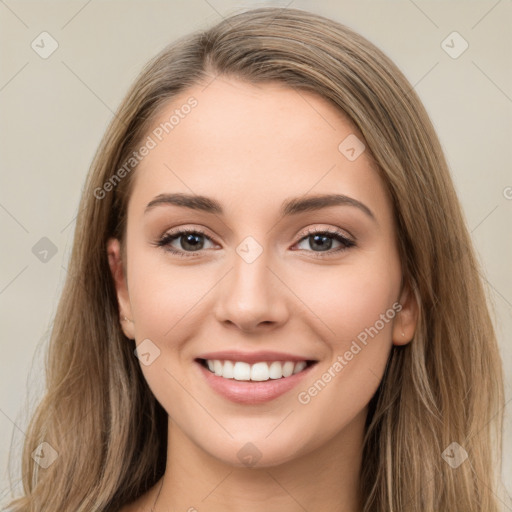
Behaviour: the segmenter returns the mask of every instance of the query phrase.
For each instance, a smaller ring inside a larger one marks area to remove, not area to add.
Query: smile
[[[251,364],[241,361],[201,359],[200,362],[217,376],[227,379],[233,379],[239,381],[256,381],[260,382],[264,381],[280,379],[289,377],[302,371],[309,365],[313,364],[313,361],[262,361]]]
[[[274,360],[249,362],[224,359],[196,358],[195,363],[205,382],[215,393],[232,402],[245,405],[255,405],[267,402],[287,393],[297,386],[316,365],[318,361],[311,360],[279,361]]]

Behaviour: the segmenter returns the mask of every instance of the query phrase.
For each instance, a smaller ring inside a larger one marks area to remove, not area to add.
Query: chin
[[[265,439],[268,434],[249,437],[246,432],[242,439],[231,439],[226,443],[217,443],[213,451],[211,445],[206,446],[202,446],[202,449],[221,462],[227,465],[239,468],[257,468],[274,467],[284,464],[301,456],[305,450],[304,445],[299,446],[299,442],[288,435],[280,438],[277,434],[274,439]]]

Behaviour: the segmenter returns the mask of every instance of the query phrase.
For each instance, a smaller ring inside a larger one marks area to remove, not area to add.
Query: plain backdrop
[[[408,78],[423,101],[440,137],[479,257],[498,335],[506,374],[506,404],[503,478],[509,489],[500,495],[505,510],[512,510],[512,349],[510,344],[512,325],[512,196],[511,145],[512,140],[511,1],[333,1],[237,2],[225,0],[133,1],[102,1],[30,2],[7,0],[0,2],[0,134],[1,163],[0,186],[0,309],[1,319],[0,394],[0,505],[4,504],[9,493],[8,454],[11,448],[19,454],[28,419],[44,388],[44,360],[49,331],[65,276],[82,185],[96,148],[120,100],[146,61],[176,38],[197,29],[207,27],[236,12],[264,5],[306,9],[329,17],[359,31],[392,58]],[[14,485],[19,480],[19,455],[14,459]],[[49,251],[42,259],[38,247]],[[59,46],[50,56],[51,44]]]

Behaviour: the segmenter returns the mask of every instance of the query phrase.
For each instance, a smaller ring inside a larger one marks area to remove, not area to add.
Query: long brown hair
[[[126,208],[135,167],[112,179],[144,138],[160,107],[190,86],[211,81],[220,74],[253,83],[277,81],[289,87],[317,93],[347,115],[362,134],[392,198],[404,281],[414,290],[419,306],[419,319],[412,343],[392,349],[385,376],[370,404],[364,446],[361,485],[365,512],[499,511],[495,495],[500,471],[503,388],[501,361],[475,254],[440,144],[423,105],[402,73],[379,49],[349,28],[318,15],[296,9],[258,8],[229,17],[206,31],[197,31],[168,46],[147,65],[128,92],[106,132],[91,167],[82,196],[68,274],[52,330],[48,355],[46,392],[29,426],[22,461],[24,496],[10,504],[14,511],[89,512],[93,510],[114,511],[147,491],[165,472],[167,415],[148,388],[130,343],[120,329],[117,299],[107,260],[106,240],[113,235],[122,240],[126,224]],[[43,470],[30,455],[43,440],[59,452],[55,462]],[[469,457],[455,468],[450,459],[461,459]]]

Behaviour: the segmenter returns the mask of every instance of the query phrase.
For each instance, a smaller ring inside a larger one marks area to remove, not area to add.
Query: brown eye
[[[186,257],[194,256],[193,252],[201,252],[204,248],[204,239],[211,241],[210,237],[201,231],[196,229],[185,229],[178,231],[164,234],[162,238],[156,243],[157,246],[164,248],[173,254]],[[177,241],[180,247],[176,248],[172,244]]]
[[[349,249],[351,247],[355,246],[355,242],[349,239],[339,232],[337,231],[332,232],[328,231],[320,231],[312,230],[298,242],[299,244],[306,240],[313,253],[321,253],[324,252],[330,254],[335,253]],[[337,242],[341,245],[338,248],[332,249],[333,242]],[[319,257],[323,256],[320,254],[315,255]]]

